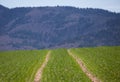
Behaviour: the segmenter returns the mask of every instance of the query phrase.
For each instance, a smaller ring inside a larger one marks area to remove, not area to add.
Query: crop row
[[[104,82],[119,82],[120,80],[120,47],[97,47],[93,48],[81,48],[71,49],[72,54],[73,53],[82,60],[90,71],[96,76]]]
[[[21,51],[23,50],[19,51],[14,51],[0,52],[0,82],[26,82],[30,81],[28,82],[33,82],[34,76],[36,72],[44,60],[46,55],[44,55],[48,52],[45,50],[39,51],[35,50],[27,51],[28,50],[24,51],[25,50]]]
[[[69,55],[66,49],[55,49],[57,50],[53,50],[51,54],[51,56],[48,63],[47,64],[43,72],[43,73],[42,77],[41,82],[91,82],[90,80],[83,72],[80,68],[76,61]]]

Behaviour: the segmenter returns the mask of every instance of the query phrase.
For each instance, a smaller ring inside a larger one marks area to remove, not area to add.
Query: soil
[[[69,55],[73,57],[79,65],[82,70],[89,78],[89,80],[90,78],[92,82],[102,82],[100,80],[89,71],[88,70],[80,58],[79,58],[72,53],[71,54],[70,50],[68,50]]]
[[[43,69],[44,69],[49,59],[51,51],[49,51],[46,56],[45,60],[41,66],[38,70],[35,76],[34,82],[42,82],[40,80],[42,76]]]

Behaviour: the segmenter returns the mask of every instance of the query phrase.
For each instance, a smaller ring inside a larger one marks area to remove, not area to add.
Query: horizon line
[[[69,7],[81,9],[98,9],[110,12],[115,13],[120,13],[120,11],[114,11],[107,9],[99,8],[95,7],[97,8],[93,7],[80,7],[74,6],[62,5],[51,5],[39,6],[22,6],[10,7],[0,4],[2,6],[9,9],[22,8],[33,8],[46,7]]]

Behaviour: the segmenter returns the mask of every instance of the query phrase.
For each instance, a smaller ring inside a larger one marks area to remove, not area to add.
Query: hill
[[[23,8],[25,7],[20,8],[16,8],[10,9],[0,5],[0,50],[7,50],[26,49],[35,49],[54,48],[68,48],[75,47],[104,46],[113,46],[120,45],[120,13],[116,13],[110,12],[106,10],[98,9],[86,8],[86,9],[62,6],[52,7],[32,7],[34,8],[29,7]]]

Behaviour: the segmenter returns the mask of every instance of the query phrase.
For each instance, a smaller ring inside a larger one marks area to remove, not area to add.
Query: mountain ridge
[[[54,48],[63,48],[80,47],[99,46],[111,46],[120,45],[120,13],[110,12],[106,10],[89,8],[83,9],[71,7],[62,7],[58,6],[56,7],[27,7],[17,8],[7,9],[7,11],[3,12],[5,14],[0,14],[1,19],[0,22],[0,50],[7,50],[26,49],[35,49]]]

